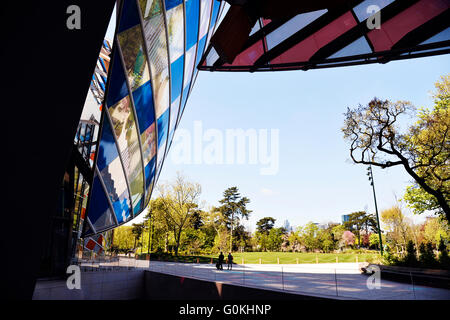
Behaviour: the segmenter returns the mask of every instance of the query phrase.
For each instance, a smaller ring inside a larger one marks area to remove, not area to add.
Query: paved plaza
[[[361,264],[353,263],[307,264],[277,264],[273,265],[267,264],[256,264],[234,265],[232,270],[227,270],[226,263],[223,270],[217,270],[214,264],[183,263],[175,262],[148,261],[120,258],[120,261],[100,263],[104,266],[127,266],[148,269],[152,271],[203,280],[220,282],[249,287],[266,289],[321,297],[343,299],[364,299],[371,300],[375,299],[392,300],[428,300],[441,299],[450,300],[450,290],[415,285],[413,277],[411,283],[404,283],[389,281],[381,279],[379,287],[370,289],[367,283],[369,276],[360,273]]]

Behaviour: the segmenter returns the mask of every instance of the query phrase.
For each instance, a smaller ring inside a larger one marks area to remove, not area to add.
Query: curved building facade
[[[94,177],[87,204],[87,222],[84,237],[111,229],[129,221],[141,213],[146,207],[149,201],[171,143],[174,133],[180,120],[197,74],[196,67],[202,56],[217,22],[222,2],[214,0],[123,0],[118,7],[117,22],[103,103],[104,108],[100,125],[98,151],[96,155]]]

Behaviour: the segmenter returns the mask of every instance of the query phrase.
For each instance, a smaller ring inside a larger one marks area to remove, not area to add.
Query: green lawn
[[[333,253],[304,253],[282,252],[247,252],[243,253],[233,253],[234,263],[241,264],[243,259],[245,264],[256,264],[260,263],[265,264],[277,264],[279,259],[280,264],[313,263],[336,263],[336,257],[338,258],[338,262],[371,262],[379,259],[379,253],[363,253],[359,254],[353,253],[341,253],[337,254]],[[215,258],[218,256],[212,256]]]
[[[336,263],[336,257],[339,263],[347,262],[376,262],[380,260],[379,252],[373,251],[373,252],[356,254],[358,253],[304,253],[282,252],[255,252],[233,253],[234,263],[242,264],[242,259],[244,259],[244,264],[277,264],[279,259],[279,264],[314,263]],[[159,253],[161,254],[152,253],[151,258],[152,260],[185,262],[190,263],[194,262],[205,263],[210,263],[212,257],[215,263],[219,255],[180,255],[177,257],[167,253]],[[145,254],[140,258],[145,259]],[[224,253],[226,259],[227,253]]]

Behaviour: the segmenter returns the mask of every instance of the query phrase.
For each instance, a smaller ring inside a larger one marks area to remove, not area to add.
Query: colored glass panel
[[[148,81],[150,78],[146,56],[143,48],[141,27],[139,25],[118,34],[118,38],[120,45],[127,74],[129,83],[132,90],[136,89],[142,84]]]
[[[93,226],[97,229],[103,229],[110,226],[114,225],[114,222],[107,198],[100,181],[97,175],[94,176],[92,191],[91,189],[91,195],[92,199],[89,206],[89,219]]]
[[[121,156],[128,178],[130,189],[133,207],[140,201],[143,195],[144,186],[143,188],[144,180],[143,175],[140,149],[138,137],[138,132],[130,99],[128,96],[109,108],[110,115]]]
[[[156,0],[152,3],[160,3],[143,21],[145,40],[148,52],[148,57],[150,65],[150,69],[152,80],[152,86],[153,90],[155,107],[157,116],[169,107],[169,78],[168,59],[166,35],[164,22],[164,18],[161,5],[160,0]]]

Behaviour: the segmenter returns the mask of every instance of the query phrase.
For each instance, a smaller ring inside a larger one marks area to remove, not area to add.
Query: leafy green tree
[[[342,225],[337,225],[332,227],[331,232],[332,238],[335,244],[335,247],[340,248],[344,247],[343,237],[342,239],[343,234],[346,230],[344,226]]]
[[[149,251],[152,252],[154,248],[158,251],[168,252],[170,233],[173,229],[172,221],[166,217],[164,202],[160,197],[150,201],[149,207],[149,211],[144,221],[145,224],[149,225],[150,232],[149,243]]]
[[[326,229],[322,230],[320,230],[319,233],[318,237],[319,239],[320,249],[325,252],[330,252],[335,249],[335,244],[332,233],[328,230]]]
[[[178,250],[180,246],[181,236],[184,229],[192,226],[192,220],[194,213],[198,211],[198,203],[201,190],[201,186],[197,183],[188,182],[182,175],[177,174],[175,181],[170,184],[161,184],[159,187],[161,211],[162,211],[168,227],[172,230],[175,243],[174,247],[176,256],[178,256]]]
[[[243,249],[244,249],[250,246],[250,237],[251,237],[250,233],[246,231],[244,226],[242,225],[238,225],[234,231],[233,238],[233,242]]]
[[[267,241],[268,243],[268,247],[270,251],[280,251],[281,247],[281,245],[283,242],[282,236],[284,235],[284,230],[281,228],[271,228],[269,232]]]
[[[399,263],[399,261],[397,257],[392,253],[392,249],[390,245],[389,244],[385,244],[384,246],[383,257],[384,262],[388,265],[395,265]]]
[[[450,269],[450,259],[448,253],[447,247],[445,244],[444,240],[441,238],[439,242],[438,251],[439,249],[439,262],[441,266],[442,267],[446,269]]]
[[[447,221],[438,217],[433,218],[428,218],[424,228],[424,237],[426,241],[431,243],[435,246],[437,246],[440,240],[443,239],[446,241],[450,241],[450,230]]]
[[[263,233],[255,232],[254,238],[256,239],[256,244],[260,251],[267,251],[269,247],[268,238],[268,234]]]
[[[202,219],[203,215],[202,216],[202,211],[198,209],[193,212],[192,215],[191,219],[192,227],[196,230],[200,229],[203,225],[204,224]]]
[[[306,249],[306,250],[311,251],[317,249],[319,249],[320,246],[318,238],[318,233],[319,229],[317,225],[311,222],[310,222],[305,225],[305,226],[302,231],[302,235],[301,236]]]
[[[418,261],[417,258],[417,254],[415,246],[413,241],[411,240],[409,240],[406,249],[406,255],[403,261],[405,265],[413,267],[417,266]]]
[[[215,252],[222,250],[226,247],[228,237],[225,218],[222,213],[218,209],[213,207],[209,210],[203,212],[203,216],[202,220],[204,223],[204,228],[208,229],[211,235],[214,234],[213,241],[213,247]]]
[[[419,254],[420,252],[419,261],[424,267],[433,267],[436,265],[436,261],[432,245],[430,242],[426,243],[426,244],[422,242],[419,247]]]
[[[434,94],[434,106],[433,110],[421,109],[418,115],[418,121],[411,127],[407,136],[407,142],[412,148],[414,159],[417,164],[415,170],[420,178],[424,180],[424,186],[417,181],[412,185],[407,188],[404,198],[417,215],[429,210],[445,216],[449,222],[448,200],[450,197],[450,173],[448,161],[450,156],[450,136],[449,132],[450,128],[450,74],[442,77],[435,85],[436,91]],[[434,191],[430,193],[430,189]]]
[[[134,245],[135,238],[131,230],[133,228],[130,226],[120,226],[114,230],[113,247],[117,249],[117,251],[125,253],[127,253],[132,250],[135,246]]]
[[[394,103],[387,100],[374,99],[364,106],[360,105],[354,109],[348,109],[345,115],[345,123],[342,129],[345,138],[350,144],[350,155],[354,163],[377,166],[383,168],[402,166],[405,170],[414,180],[415,184],[406,197],[407,201],[412,203],[412,208],[418,213],[424,212],[425,208],[436,209],[446,217],[448,222],[450,215],[450,206],[448,200],[450,196],[450,170],[448,170],[448,161],[450,154],[449,141],[450,115],[448,106],[450,101],[449,86],[449,76],[445,76],[440,84],[438,82],[434,108],[431,112],[423,110],[419,115],[419,120],[413,125],[409,126],[406,132],[401,132],[398,124],[401,117],[412,113],[416,110],[410,102],[400,101]],[[418,188],[434,197],[435,201],[431,201],[426,197],[418,197],[416,192],[410,192]]]
[[[379,240],[379,236],[378,234],[372,233],[369,237],[369,241],[370,247],[375,247],[373,248],[379,249],[380,242]]]
[[[144,224],[142,223],[140,223],[136,224],[134,223],[133,222],[131,231],[134,237],[134,245],[133,249],[136,250],[136,242],[139,241],[140,238],[144,230]]]
[[[390,240],[393,242],[393,245],[399,245],[405,247],[409,240],[411,240],[410,224],[402,212],[401,208],[396,205],[392,207],[381,212],[381,218],[382,222],[386,225],[389,235]]]
[[[261,219],[256,223],[257,227],[257,231],[260,233],[263,233],[267,235],[274,226],[276,219],[271,217],[265,217]]]
[[[301,249],[302,241],[301,239],[302,227],[297,227],[296,231],[291,232],[288,237],[288,240],[290,244],[291,250],[294,252],[299,252]]]
[[[349,215],[349,220],[343,224],[347,229],[352,231],[357,236],[358,242],[358,246],[361,247],[361,231],[366,230],[367,235],[370,230],[377,231],[377,224],[375,216],[368,213],[364,211],[357,211],[359,212],[354,212]]]
[[[239,226],[239,221],[244,218],[248,219],[249,215],[252,211],[247,209],[247,206],[250,201],[247,197],[242,197],[239,192],[237,187],[230,187],[224,191],[222,200],[220,200],[221,206],[216,209],[221,212],[225,220],[227,227],[230,231],[230,251],[233,251],[233,230]]]

